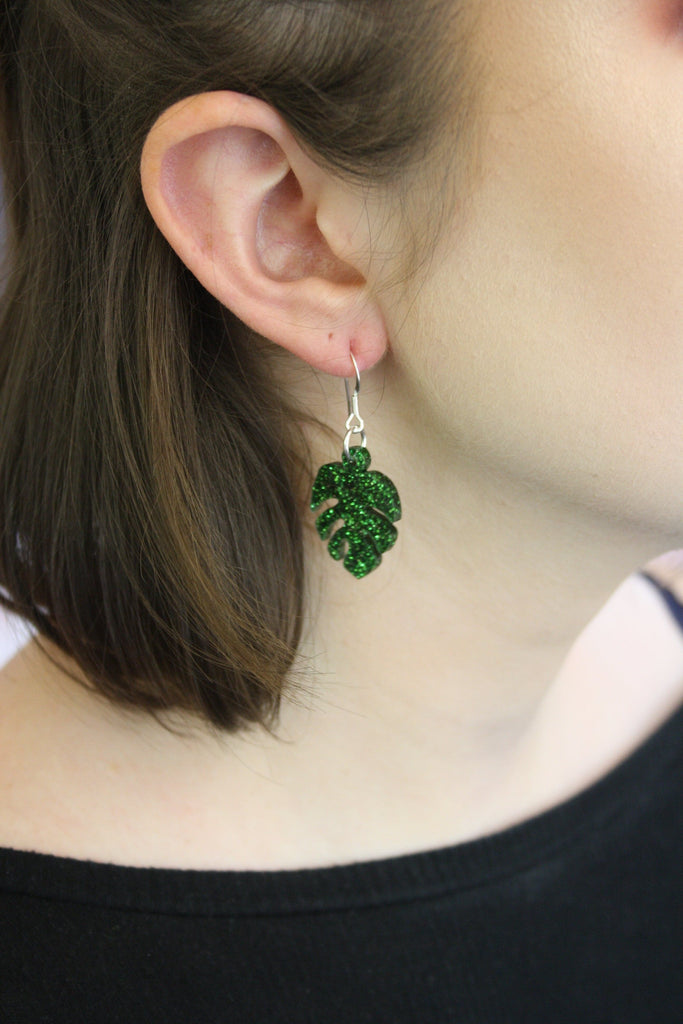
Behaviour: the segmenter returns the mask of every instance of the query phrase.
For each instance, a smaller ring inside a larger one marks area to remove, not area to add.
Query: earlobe
[[[370,296],[362,271],[336,255],[336,239],[328,226],[335,223],[333,191],[323,171],[309,160],[276,112],[257,99],[232,93],[207,93],[185,100],[166,111],[149,132],[141,158],[141,184],[150,213],[174,250],[201,283],[248,326],[325,372],[349,377],[351,350],[362,371],[377,362],[386,349],[386,331],[380,308]],[[318,226],[321,201],[325,203],[326,238]]]

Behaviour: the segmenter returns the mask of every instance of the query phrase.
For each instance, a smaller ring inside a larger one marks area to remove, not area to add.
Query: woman
[[[680,976],[679,861],[683,638],[639,566],[683,544],[683,435],[679,428],[683,291],[682,7],[667,0],[355,2],[25,0],[2,7],[2,148],[10,232],[1,336],[2,581],[8,606],[35,625],[41,637],[2,673],[3,1019],[66,1021],[680,1021],[683,1005]],[[345,515],[331,524],[334,562],[314,526],[336,493]]]

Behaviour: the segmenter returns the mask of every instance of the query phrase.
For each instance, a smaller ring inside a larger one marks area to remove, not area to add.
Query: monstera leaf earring
[[[349,416],[346,421],[346,430],[341,461],[324,465],[318,471],[312,490],[311,509],[315,510],[326,500],[337,498],[337,503],[321,512],[316,519],[316,527],[321,539],[328,540],[328,552],[336,560],[343,560],[344,567],[356,578],[362,578],[381,565],[381,555],[393,546],[398,535],[394,525],[401,517],[400,499],[394,483],[382,473],[369,469],[371,457],[366,445],[364,422],[359,411],[360,376],[355,357],[351,354],[355,375],[355,387],[351,394],[348,379],[345,384]],[[355,434],[361,437],[361,445],[349,447],[351,438]],[[341,519],[344,523],[332,534],[333,529]]]

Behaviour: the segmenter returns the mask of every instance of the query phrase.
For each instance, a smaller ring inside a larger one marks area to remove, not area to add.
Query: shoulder
[[[542,812],[591,786],[631,755],[674,715],[683,703],[683,633],[653,584],[636,573],[626,579],[577,639],[520,748],[520,755],[510,776],[510,787],[524,795],[525,812],[529,815]]]
[[[64,814],[72,788],[74,732],[80,722],[78,689],[58,667],[60,657],[65,666],[68,662],[52,644],[33,638],[0,671],[0,846],[55,851],[55,838],[68,827]]]

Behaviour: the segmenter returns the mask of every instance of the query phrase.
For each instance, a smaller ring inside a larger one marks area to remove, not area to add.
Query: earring
[[[380,565],[382,554],[394,545],[398,534],[393,524],[401,518],[400,498],[393,482],[382,473],[369,470],[371,456],[367,449],[364,422],[359,411],[360,376],[356,360],[351,352],[356,384],[351,395],[349,381],[345,379],[348,414],[341,462],[325,464],[319,469],[313,487],[310,508],[315,511],[325,500],[337,498],[337,504],[326,509],[316,518],[316,528],[323,541],[329,537],[328,551],[335,560],[343,560],[344,567],[359,580]],[[360,435],[362,444],[350,448],[350,441],[353,434]],[[330,538],[331,531],[339,519],[345,523]]]

